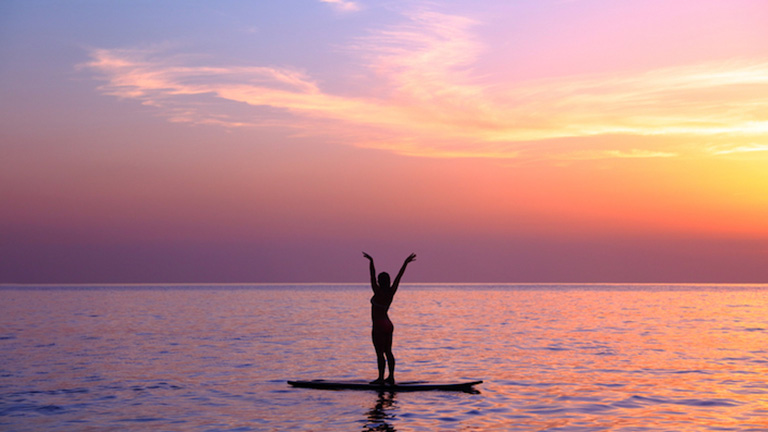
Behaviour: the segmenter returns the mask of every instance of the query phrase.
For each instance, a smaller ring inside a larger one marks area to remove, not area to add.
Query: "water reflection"
[[[376,367],[371,356],[369,318],[359,305],[368,301],[370,290],[363,286],[327,288],[281,286],[268,289],[62,289],[56,290],[0,289],[0,429],[22,432],[84,430],[204,430],[216,424],[227,430],[359,430],[368,431],[419,430],[583,430],[768,431],[768,301],[768,288],[707,287],[685,290],[639,286],[635,289],[546,289],[474,287],[412,288],[401,292],[397,310],[399,379],[453,380],[470,377],[484,379],[480,397],[457,392],[401,393],[301,391],[286,387],[285,378],[352,378],[368,376]]]
[[[366,422],[363,428],[363,432],[382,432],[380,431],[393,432],[397,430],[387,421],[396,418],[393,413],[395,406],[395,392],[388,392],[382,391],[378,393],[375,405],[367,413],[367,417]]]

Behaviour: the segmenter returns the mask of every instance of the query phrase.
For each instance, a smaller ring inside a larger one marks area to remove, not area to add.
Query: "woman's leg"
[[[377,358],[378,374],[378,378],[373,383],[384,383],[385,361],[385,353],[377,349],[376,352]]]
[[[389,373],[389,377],[385,381],[391,384],[394,384],[395,358],[392,352],[393,331],[394,329],[390,321],[388,327],[384,333],[381,341],[382,345],[381,348],[383,353],[386,357]]]
[[[374,327],[372,331],[372,340],[376,353],[377,358],[378,374],[378,378],[374,381],[371,382],[371,384],[381,384],[384,382],[385,362],[385,354],[381,346],[381,336],[379,332],[374,323]]]
[[[378,379],[374,383],[384,383],[385,362],[389,368],[389,376],[385,382],[394,383],[394,376],[395,360],[391,350],[393,335],[393,327],[390,320],[380,321],[374,323],[372,334],[373,343],[376,350],[379,375]]]
[[[390,350],[386,351],[386,355],[389,371],[389,375],[385,382],[387,382],[391,384],[394,384],[395,359],[390,347]]]

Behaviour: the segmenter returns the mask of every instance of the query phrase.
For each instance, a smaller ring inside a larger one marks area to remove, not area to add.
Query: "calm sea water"
[[[476,394],[451,392],[391,393],[294,389],[285,384],[287,379],[340,378],[376,378],[375,358],[369,335],[369,288],[364,285],[253,286],[9,287],[0,288],[0,431],[102,431],[106,430],[209,431],[433,431],[438,430],[587,431],[768,431],[768,286],[496,285],[402,285],[390,314],[395,326],[395,352],[400,380],[426,379],[433,380],[484,379]]]

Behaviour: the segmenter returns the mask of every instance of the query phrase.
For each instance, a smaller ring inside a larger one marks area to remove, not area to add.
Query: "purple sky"
[[[418,253],[405,282],[679,282],[766,283],[768,277],[768,77],[768,3],[761,0],[492,1],[482,2],[295,0],[251,2],[17,1],[0,3],[0,283],[241,282],[366,282],[367,269],[362,250],[374,255],[379,269],[395,272],[408,253]]]

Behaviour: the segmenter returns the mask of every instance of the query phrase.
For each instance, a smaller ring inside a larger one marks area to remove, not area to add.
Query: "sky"
[[[366,282],[368,265],[361,252],[372,254],[379,269],[395,273],[411,251],[418,254],[404,282],[767,283],[768,271],[768,2],[761,0],[589,0],[423,1],[323,0],[195,1],[5,0],[0,7],[0,283],[121,283]]]

